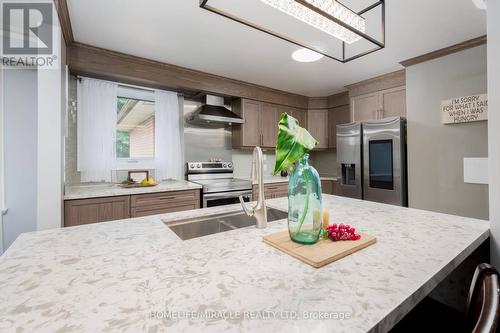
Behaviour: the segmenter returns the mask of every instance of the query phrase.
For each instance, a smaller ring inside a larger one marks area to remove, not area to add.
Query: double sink
[[[186,219],[174,222],[175,223],[166,222],[167,226],[183,240],[186,240],[213,234],[256,225],[256,221],[255,218],[251,217],[240,211],[234,212]],[[272,208],[267,208],[267,218],[268,222],[286,219],[288,215],[286,212]]]

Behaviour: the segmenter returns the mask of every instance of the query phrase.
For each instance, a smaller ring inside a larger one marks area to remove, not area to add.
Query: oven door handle
[[[237,191],[221,193],[205,194],[203,194],[203,198],[206,199],[213,199],[211,200],[218,199],[233,198],[237,198],[241,195],[245,196],[246,195],[252,196],[252,191],[250,190],[246,190],[244,191]]]

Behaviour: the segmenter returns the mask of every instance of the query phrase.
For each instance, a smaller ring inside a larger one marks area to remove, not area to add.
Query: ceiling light
[[[350,44],[361,39],[362,37],[311,9],[306,7],[295,0],[261,0],[262,2],[287,14],[311,26],[343,41]],[[354,28],[364,33],[365,31],[365,19],[355,13],[335,0],[305,0],[305,2],[317,8]]]
[[[305,50],[297,53],[292,56],[297,61],[309,62],[319,60],[321,55],[340,62],[345,63],[383,49],[385,45],[385,0],[379,0],[363,9],[354,11],[342,4],[343,0],[251,0],[243,1],[245,5],[237,5],[235,1],[223,0],[199,0],[201,8],[261,32],[285,41]],[[283,20],[287,15],[294,19]],[[309,53],[305,57],[301,52]]]
[[[487,0],[472,0],[472,1],[477,8],[483,10],[487,10]]]
[[[299,49],[293,52],[292,55],[293,60],[300,62],[312,62],[320,60],[323,56],[323,55],[314,51],[308,49],[302,48],[304,49]]]

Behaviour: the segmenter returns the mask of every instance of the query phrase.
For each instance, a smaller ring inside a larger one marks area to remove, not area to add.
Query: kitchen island
[[[443,279],[489,237],[490,222],[333,196],[324,195],[324,206],[330,209],[333,223],[345,223],[356,227],[358,231],[378,237],[376,244],[319,269],[313,268],[262,242],[262,236],[286,229],[286,220],[271,222],[267,229],[243,228],[183,241],[163,223],[162,219],[174,222],[187,217],[200,216],[242,209],[238,205],[227,206],[22,234],[0,259],[0,332],[181,332],[386,332],[432,290]],[[287,198],[268,200],[269,207],[287,210]]]

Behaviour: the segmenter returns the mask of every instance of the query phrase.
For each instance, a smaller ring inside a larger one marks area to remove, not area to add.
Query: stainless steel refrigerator
[[[402,206],[408,206],[407,191],[406,125],[406,119],[401,117],[394,117],[364,122],[356,122],[337,126],[337,173],[339,177],[339,195]]]

